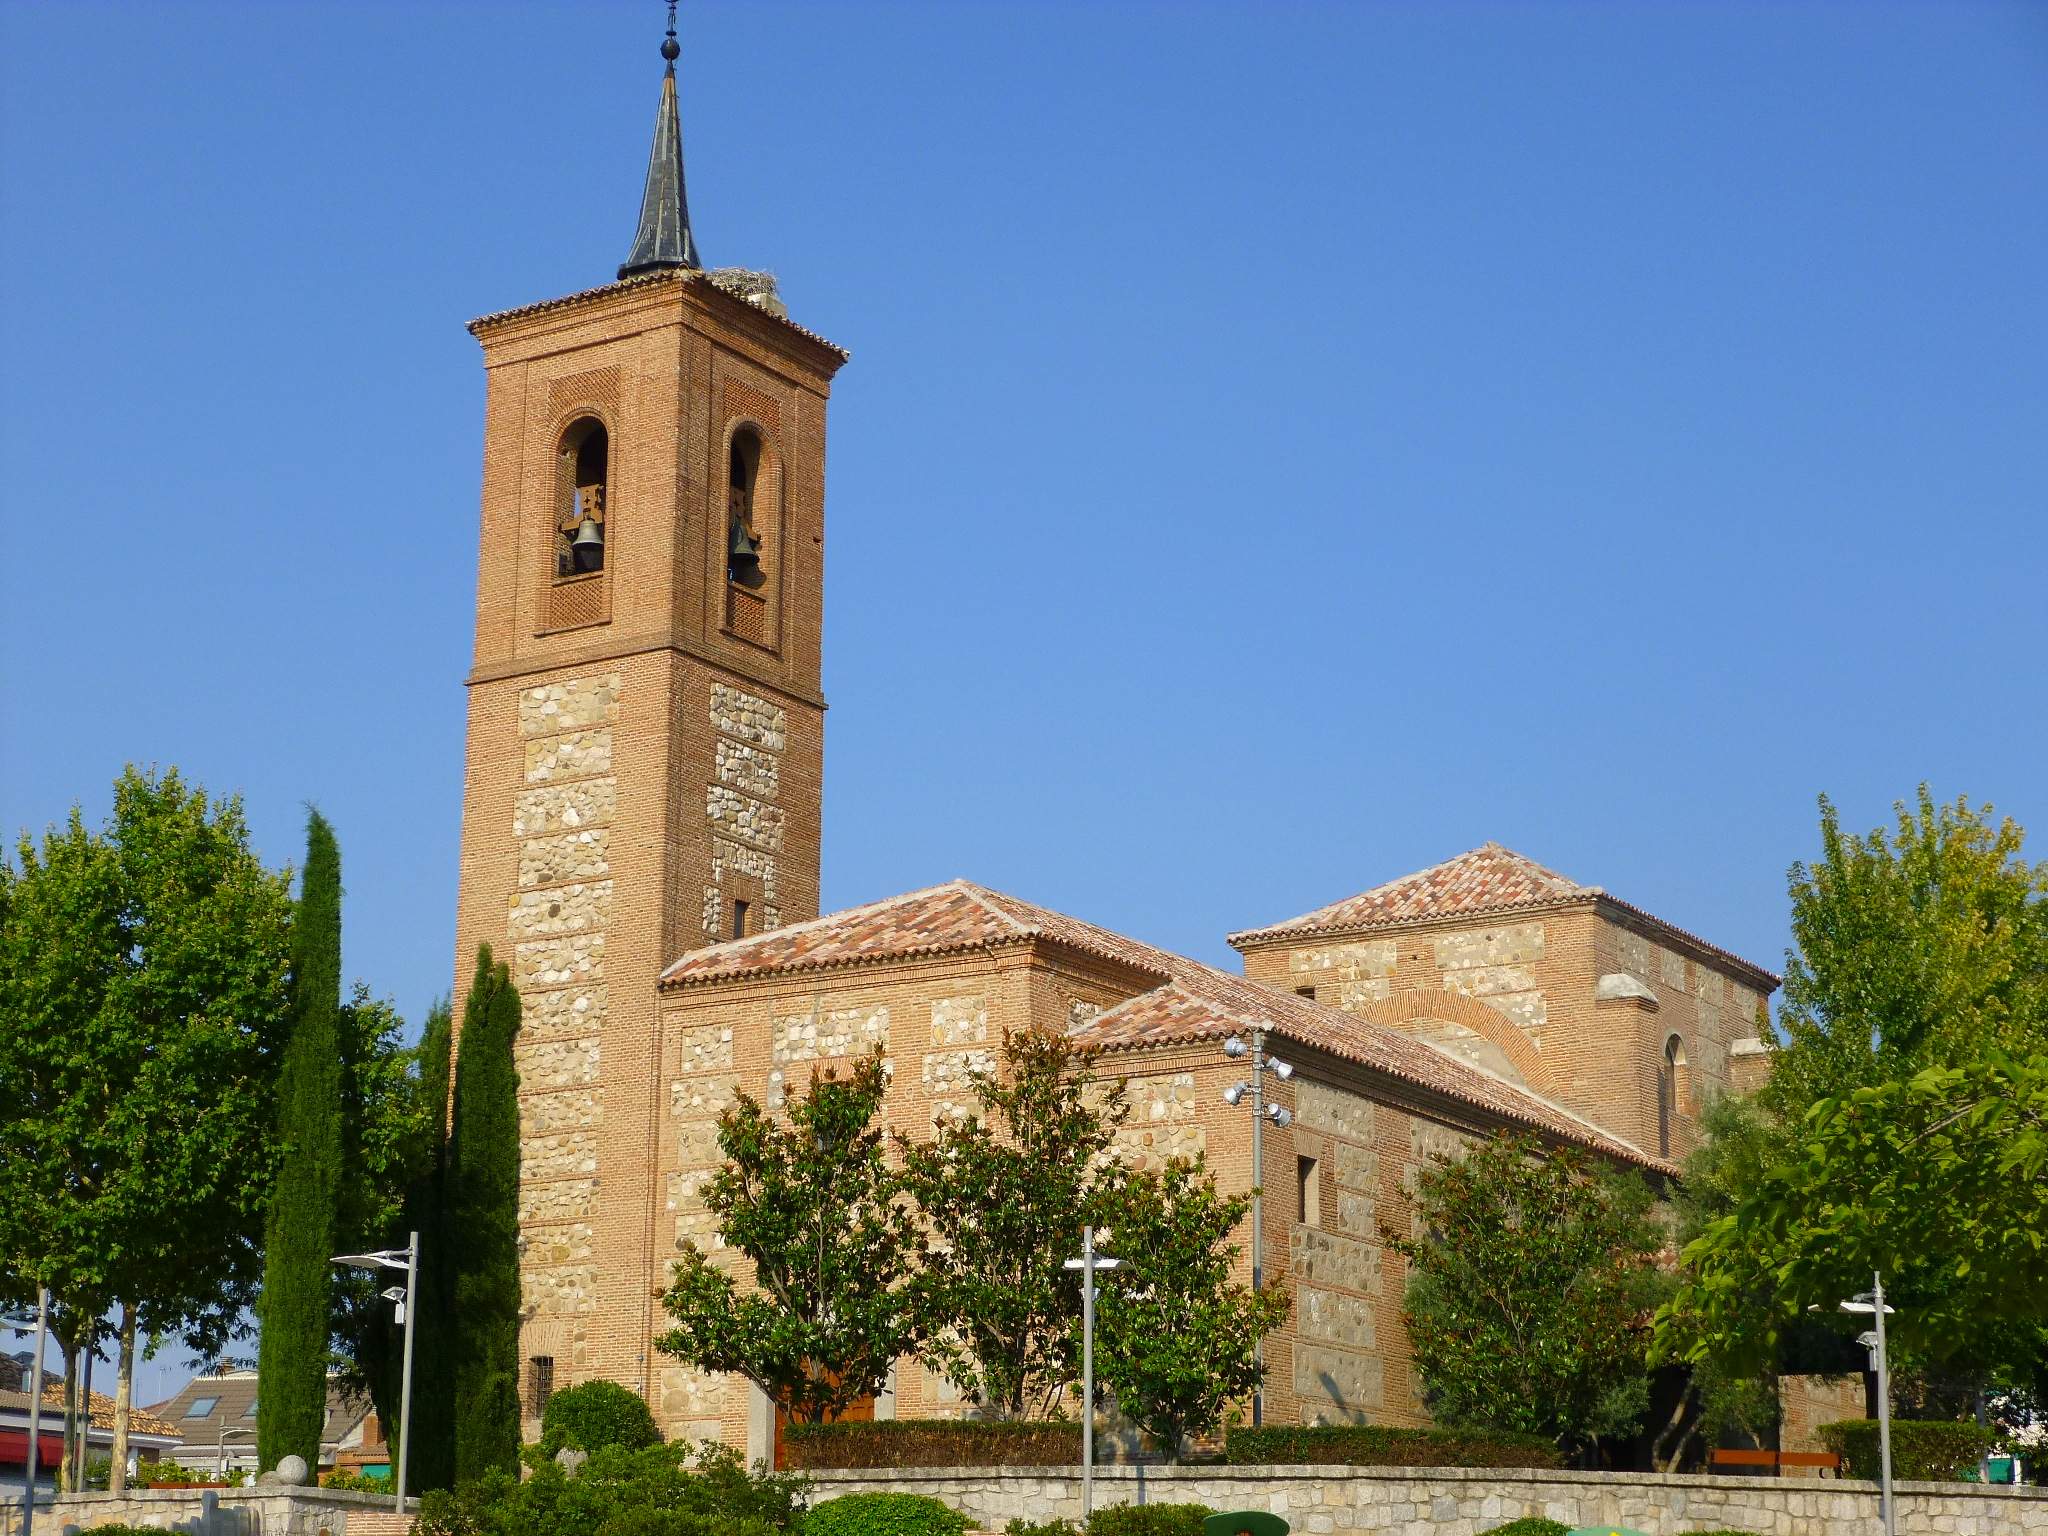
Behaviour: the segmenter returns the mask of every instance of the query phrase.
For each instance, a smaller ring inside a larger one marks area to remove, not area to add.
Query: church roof
[[[1671,1165],[1540,1096],[1400,1030],[1284,992],[962,879],[958,880],[693,952],[671,965],[660,978],[663,988],[681,988],[743,977],[794,973],[1043,941],[1132,969],[1138,993],[1076,1029],[1077,1037],[1108,1050],[1191,1043],[1257,1027],[1530,1128],[1652,1168],[1675,1172]]]
[[[1768,990],[1777,986],[1777,975],[1612,895],[1599,886],[1583,884],[1491,840],[1456,857],[1284,921],[1230,935],[1230,943],[1239,948],[1279,940],[1393,927],[1434,919],[1514,914],[1518,911],[1602,902],[1644,920],[1750,977]]]
[[[679,268],[695,270],[701,268],[689,220],[681,141],[675,65],[678,50],[672,25],[662,49],[666,64],[644,188],[642,208],[631,252],[616,274],[622,279],[650,271]]]

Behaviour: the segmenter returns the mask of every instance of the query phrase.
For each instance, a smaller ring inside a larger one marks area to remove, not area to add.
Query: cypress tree
[[[309,811],[306,859],[292,925],[289,1005],[290,1031],[281,1062],[278,1097],[281,1161],[268,1212],[260,1319],[257,1442],[259,1464],[267,1470],[294,1453],[316,1468],[326,1412],[332,1239],[343,1151],[341,1054],[338,1029],[341,977],[341,888],[339,851],[332,829],[317,810]]]
[[[457,1060],[443,1239],[454,1266],[450,1317],[454,1325],[454,1471],[464,1484],[492,1470],[517,1471],[520,1440],[517,1361],[520,1301],[517,1234],[520,1129],[512,1045],[520,1023],[520,1003],[506,966],[493,960],[488,946],[480,946],[476,973],[465,1006]]]
[[[406,1192],[406,1227],[420,1234],[420,1266],[414,1316],[414,1364],[408,1475],[412,1490],[452,1489],[454,1481],[454,1360],[450,1297],[453,1263],[444,1217],[448,1153],[447,1116],[453,1061],[453,1012],[445,1000],[436,1004],[426,1020],[418,1050],[421,1101],[429,1110],[426,1148],[422,1149],[418,1174]]]

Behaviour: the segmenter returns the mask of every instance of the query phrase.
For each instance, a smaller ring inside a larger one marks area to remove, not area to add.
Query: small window
[[[194,1399],[182,1416],[187,1419],[196,1419],[210,1417],[220,1401],[219,1396],[208,1396]]]
[[[1658,1092],[1658,1139],[1660,1155],[1668,1157],[1671,1153],[1676,1122],[1684,1106],[1687,1062],[1681,1039],[1675,1033],[1667,1041],[1659,1069]]]
[[[555,579],[568,580],[601,572],[605,565],[608,473],[608,435],[603,424],[589,417],[575,422],[564,435],[560,456],[555,546]]]
[[[534,1356],[529,1359],[528,1384],[529,1416],[538,1417],[543,1414],[553,1391],[554,1361],[551,1356]]]
[[[733,904],[732,938],[737,939],[745,937],[748,931],[749,905],[748,901],[736,899]]]
[[[1296,987],[1296,994],[1303,998],[1314,1001],[1317,995],[1315,986]]]
[[[257,1416],[258,1407],[258,1403],[256,1399],[252,1399],[245,1410],[243,1416],[245,1418],[252,1419]]]
[[[1302,1225],[1318,1229],[1321,1225],[1321,1199],[1319,1158],[1303,1156],[1297,1158],[1298,1198],[1298,1220]]]

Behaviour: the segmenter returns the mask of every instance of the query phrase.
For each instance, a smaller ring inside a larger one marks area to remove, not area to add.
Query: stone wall
[[[55,1534],[70,1526],[88,1531],[103,1525],[125,1524],[185,1532],[192,1536],[369,1536],[400,1536],[412,1528],[412,1516],[398,1516],[388,1496],[301,1487],[207,1490],[136,1490],[121,1494],[85,1493],[60,1496],[52,1506],[39,1506],[35,1529]]]
[[[705,817],[712,837],[711,879],[704,887],[700,926],[707,940],[732,938],[733,900],[744,899],[751,903],[750,932],[779,927],[782,921],[778,861],[783,851],[784,811],[779,802],[789,716],[783,706],[723,682],[712,682],[708,718],[715,733],[714,781],[706,787]]]
[[[1096,1504],[1197,1502],[1225,1511],[1266,1510],[1283,1515],[1299,1536],[1349,1536],[1353,1533],[1429,1533],[1433,1536],[1475,1536],[1524,1515],[1559,1520],[1569,1526],[1620,1525],[1656,1536],[1724,1529],[1774,1536],[1883,1536],[1875,1485],[1854,1481],[1448,1469],[1098,1467],[1093,1494]],[[977,1528],[1000,1531],[1011,1518],[1080,1517],[1079,1472],[1034,1468],[814,1472],[813,1502],[841,1494],[889,1490],[926,1494],[962,1511]],[[2048,1532],[2048,1490],[1965,1491],[1961,1484],[1899,1484],[1898,1529],[1909,1536],[2022,1536]]]

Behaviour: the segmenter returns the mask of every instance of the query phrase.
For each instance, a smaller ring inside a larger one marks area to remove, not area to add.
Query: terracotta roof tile
[[[639,274],[578,292],[487,314],[470,321],[467,327],[473,335],[504,321],[576,306],[615,292],[637,287],[654,287],[669,283],[703,281],[709,286],[718,287],[709,273],[684,269],[663,269]],[[848,350],[781,314],[756,305],[762,314],[781,326],[839,355],[842,361],[851,358]]]
[[[732,979],[947,953],[1039,939],[1129,967],[1137,994],[1078,1029],[1079,1037],[1110,1050],[1195,1041],[1258,1027],[1527,1126],[1651,1167],[1675,1172],[1669,1165],[1537,1095],[1397,1029],[1341,1012],[963,880],[956,881],[694,952],[667,968],[661,984],[672,989]]]
[[[1480,916],[1582,902],[1600,902],[1633,915],[1745,973],[1768,991],[1781,979],[1772,972],[1614,896],[1599,886],[1582,884],[1497,843],[1489,842],[1454,858],[1282,922],[1230,934],[1229,941],[1236,947],[1302,936],[1381,928],[1438,918]]]

